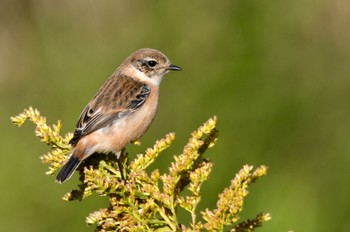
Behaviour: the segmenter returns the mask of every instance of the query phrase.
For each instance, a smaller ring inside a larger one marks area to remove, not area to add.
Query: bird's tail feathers
[[[60,171],[56,178],[56,180],[58,183],[62,183],[69,179],[73,174],[82,161],[82,160],[77,157],[73,154],[69,159],[67,162]]]

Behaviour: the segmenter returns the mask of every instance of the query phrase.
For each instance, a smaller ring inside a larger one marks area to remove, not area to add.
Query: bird
[[[70,143],[72,147],[69,158],[56,177],[56,182],[62,183],[69,179],[82,161],[95,153],[108,153],[113,152],[119,160],[122,151],[128,143],[138,140],[148,129],[154,118],[158,107],[159,95],[159,86],[164,76],[170,71],[181,71],[181,68],[171,63],[169,59],[161,52],[155,49],[147,48],[143,48],[133,53],[127,58],[120,65],[105,82],[100,88],[95,95],[83,110],[76,124],[76,128]]]

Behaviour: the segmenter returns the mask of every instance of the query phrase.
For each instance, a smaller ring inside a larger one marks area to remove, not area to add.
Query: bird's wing
[[[73,138],[69,141],[74,147],[81,138],[120,119],[133,112],[138,110],[144,103],[148,97],[151,91],[149,86],[143,83],[137,81],[125,75],[123,76],[113,77],[107,80],[105,84],[101,88],[97,94],[85,108],[81,114],[76,126]]]

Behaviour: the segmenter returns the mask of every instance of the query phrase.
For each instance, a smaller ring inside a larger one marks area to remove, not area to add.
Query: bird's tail
[[[73,174],[74,172],[82,161],[82,160],[75,156],[74,153],[73,154],[69,159],[67,162],[60,171],[56,178],[56,180],[58,183],[62,183],[69,179]]]

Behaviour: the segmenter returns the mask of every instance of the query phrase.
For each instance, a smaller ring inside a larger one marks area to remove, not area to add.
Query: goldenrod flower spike
[[[91,225],[96,225],[96,231],[189,231],[193,232],[206,231],[228,231],[235,232],[252,231],[271,218],[269,213],[260,213],[255,218],[238,223],[239,219],[239,214],[243,209],[244,199],[248,193],[247,189],[249,185],[267,173],[267,167],[263,165],[254,170],[252,166],[246,165],[236,174],[229,187],[225,188],[219,196],[215,209],[211,210],[207,209],[203,212],[197,212],[197,207],[201,201],[202,185],[208,178],[214,165],[209,159],[204,157],[205,151],[214,146],[217,141],[218,132],[216,128],[217,118],[214,116],[192,133],[181,154],[174,156],[174,160],[170,165],[168,172],[161,174],[158,169],[147,170],[163,150],[169,148],[175,139],[175,133],[169,133],[155,143],[153,147],[146,149],[145,153],[137,155],[135,159],[129,162],[128,157],[122,154],[119,161],[123,163],[123,170],[119,170],[115,154],[105,154],[95,155],[85,160],[78,169],[80,177],[80,183],[77,190],[72,190],[62,198],[67,201],[76,200],[82,200],[94,193],[102,197],[107,197],[109,201],[109,206],[92,213],[86,219],[86,224]],[[50,151],[40,157],[42,162],[49,165],[49,169],[46,174],[52,175],[65,163],[70,147],[69,142],[72,137],[71,132],[62,137],[59,132],[63,124],[59,121],[50,127],[46,123],[46,118],[42,116],[38,110],[31,107],[11,119],[13,123],[19,126],[23,125],[26,120],[32,121],[36,126],[35,135],[51,147]],[[185,209],[191,216],[191,222],[181,223],[178,218],[179,207]],[[125,174],[126,180],[121,179],[121,171]],[[202,213],[202,220],[199,220],[198,213]],[[187,188],[187,195],[183,192]]]

